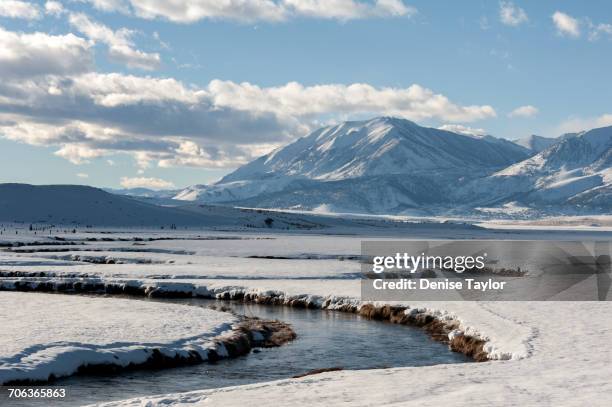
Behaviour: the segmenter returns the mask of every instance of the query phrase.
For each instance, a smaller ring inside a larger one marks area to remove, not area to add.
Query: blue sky
[[[532,133],[547,136],[612,124],[612,80],[612,5],[606,1],[540,1],[536,2],[353,0],[302,0],[236,1],[231,9],[211,0],[79,0],[29,2],[14,0],[0,0],[0,182],[57,183],[81,183],[107,187],[132,186],[175,188],[212,181],[249,160],[325,124],[386,114],[405,117],[421,124],[518,139]]]

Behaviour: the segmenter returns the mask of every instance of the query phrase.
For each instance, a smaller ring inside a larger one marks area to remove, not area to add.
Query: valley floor
[[[612,312],[612,304],[608,302],[418,302],[405,305],[419,312],[427,312],[441,319],[458,319],[463,334],[476,336],[486,340],[485,350],[491,360],[487,362],[370,370],[329,372],[307,377],[241,386],[158,396],[154,395],[108,404],[126,406],[208,405],[242,406],[246,403],[288,405],[403,405],[436,406],[441,404],[466,406],[521,405],[606,406],[612,404],[612,347],[612,319],[605,317]],[[44,283],[56,287],[69,283],[122,285],[161,295],[169,292],[193,295],[232,296],[237,292],[281,296],[286,299],[299,299],[328,309],[343,303],[360,304],[359,264],[354,257],[359,255],[362,236],[322,236],[287,234],[187,233],[161,234],[127,232],[119,234],[66,234],[61,240],[34,238],[11,238],[11,242],[31,240],[22,246],[10,247],[0,254],[0,289],[12,290],[29,283],[31,287]],[[533,238],[577,240],[582,239],[611,240],[612,233],[595,231],[489,231],[489,238]],[[80,297],[0,292],[0,301],[10,305],[12,296],[29,295],[39,304],[52,297],[52,303],[77,301]],[[1,322],[5,326],[14,319],[6,313]],[[452,237],[452,232],[439,231],[439,238]],[[3,330],[3,342],[11,342],[10,334]],[[6,348],[6,354],[17,354],[19,350]],[[157,314],[157,310],[143,310],[144,314]],[[16,339],[31,335],[24,330]],[[191,322],[185,321],[185,329],[192,329]],[[102,301],[130,301],[114,299],[98,299]]]

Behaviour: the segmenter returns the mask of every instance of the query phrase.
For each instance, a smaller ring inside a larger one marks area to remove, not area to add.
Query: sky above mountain
[[[36,1],[0,0],[0,182],[57,183],[83,183],[97,186],[171,188],[214,181],[239,166],[321,126],[340,121],[387,115],[402,117],[427,126],[515,139],[534,133],[547,137],[612,124],[612,108],[608,97],[612,92],[612,5],[606,1],[511,1],[293,0],[230,1],[202,0],[90,0]]]

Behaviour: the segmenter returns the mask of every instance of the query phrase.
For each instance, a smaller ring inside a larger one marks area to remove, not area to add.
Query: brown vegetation
[[[311,370],[305,373],[293,376],[291,377],[294,378],[300,378],[312,375],[314,375],[326,372],[339,371],[343,370],[343,368],[341,367],[332,367],[330,368],[322,368]]]

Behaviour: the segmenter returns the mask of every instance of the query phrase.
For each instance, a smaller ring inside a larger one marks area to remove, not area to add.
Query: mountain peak
[[[441,172],[466,171],[483,168],[502,168],[527,157],[526,151],[512,143],[493,138],[475,138],[433,128],[422,127],[411,121],[395,117],[383,116],[364,121],[349,121],[333,126],[323,127],[292,143],[240,168],[222,179],[218,184],[230,182],[284,177],[325,180],[339,180],[365,176],[374,176],[388,174],[416,174],[434,171]]]
[[[553,144],[534,156],[534,146],[524,147],[515,142],[490,136],[476,137],[439,129],[423,127],[405,119],[386,116],[362,121],[350,121],[321,128],[238,169],[214,185],[189,188],[175,198],[210,203],[223,203],[249,207],[307,209],[325,208],[332,211],[382,213],[426,213],[479,205],[497,205],[511,200],[542,201],[567,205],[571,199],[593,208],[599,208],[609,200],[609,173],[612,151],[609,141],[610,130],[595,130],[561,140],[530,136],[531,141],[549,141]]]

